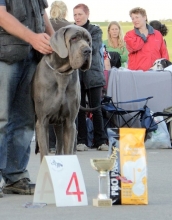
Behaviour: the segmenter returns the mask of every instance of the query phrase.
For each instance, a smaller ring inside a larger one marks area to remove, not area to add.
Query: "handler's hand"
[[[53,52],[53,51],[50,45],[50,36],[45,33],[38,33],[40,34],[32,33],[34,34],[30,37],[29,42],[33,47],[36,50],[43,54],[48,54]]]

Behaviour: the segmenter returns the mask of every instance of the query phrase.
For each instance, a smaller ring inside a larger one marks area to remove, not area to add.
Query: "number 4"
[[[81,195],[85,194],[84,193],[80,191],[79,186],[78,179],[76,173],[77,172],[73,172],[73,173],[68,186],[66,190],[66,195],[77,195],[79,203],[80,201],[81,203]],[[71,192],[69,191],[73,181],[74,181],[76,187],[76,191],[75,192]]]

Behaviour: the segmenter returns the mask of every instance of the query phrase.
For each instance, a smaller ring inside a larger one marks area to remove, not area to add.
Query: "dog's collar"
[[[49,68],[52,69],[52,70],[57,72],[58,74],[63,75],[68,75],[72,74],[73,70],[73,69],[67,73],[61,73],[55,69],[50,65],[46,59],[45,60],[45,61]]]
[[[49,64],[47,60],[45,60],[46,63],[50,68],[51,69],[54,71],[55,69]]]

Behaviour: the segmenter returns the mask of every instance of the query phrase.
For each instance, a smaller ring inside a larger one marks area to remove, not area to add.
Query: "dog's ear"
[[[66,58],[68,55],[68,50],[66,46],[65,40],[65,36],[64,36],[67,29],[66,27],[63,27],[61,28],[53,34],[50,40],[50,45],[55,52],[62,58]]]
[[[167,66],[171,65],[171,62],[168,60],[164,58],[164,59],[161,60],[161,64],[163,67],[164,68],[169,67]]]
[[[166,60],[166,67],[167,67],[172,64],[169,60]]]

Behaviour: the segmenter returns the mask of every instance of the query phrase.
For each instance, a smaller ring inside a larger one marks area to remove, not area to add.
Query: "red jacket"
[[[156,60],[162,58],[169,60],[169,57],[167,49],[162,36],[160,32],[156,30],[154,30],[151,26],[147,25],[148,29],[148,34],[147,38],[139,32],[139,30],[135,28],[135,29],[130,31],[126,33],[124,39],[126,43],[127,50],[129,51],[128,68],[128,69],[135,70],[141,70],[146,71],[150,69],[155,61]]]

